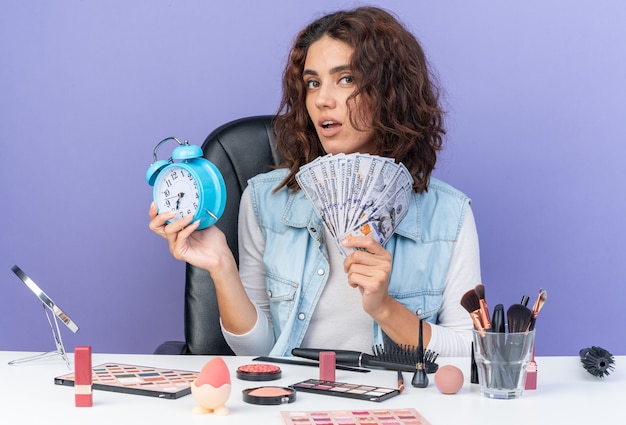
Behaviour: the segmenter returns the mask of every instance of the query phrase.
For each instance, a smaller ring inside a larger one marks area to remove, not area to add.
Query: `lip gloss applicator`
[[[76,346],[74,352],[74,367],[75,381],[74,385],[75,391],[75,407],[92,407],[92,351],[91,346]]]

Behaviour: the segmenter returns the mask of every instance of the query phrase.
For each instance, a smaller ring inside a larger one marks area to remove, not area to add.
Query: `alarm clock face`
[[[198,209],[199,199],[199,190],[194,176],[185,169],[177,166],[172,166],[163,170],[158,177],[154,187],[154,198],[160,213],[167,211],[172,211],[176,212],[175,217],[170,220],[171,223],[189,215],[194,215]]]

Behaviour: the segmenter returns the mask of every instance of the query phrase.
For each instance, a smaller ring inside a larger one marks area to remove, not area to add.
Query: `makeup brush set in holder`
[[[503,304],[497,304],[494,308],[492,316],[489,313],[489,308],[485,296],[485,285],[479,284],[473,289],[466,292],[461,299],[461,304],[469,313],[476,330],[490,332],[503,333],[507,331],[510,333],[516,333],[534,330],[536,320],[547,299],[547,290],[539,289],[539,294],[535,303],[532,308],[527,308],[528,297],[524,296],[519,304],[514,304],[509,307],[506,312],[506,323],[505,320],[505,313]]]
[[[485,395],[494,398],[514,398],[520,396],[524,386],[526,375],[526,367],[533,352],[535,328],[536,320],[547,299],[547,291],[540,289],[537,299],[532,308],[527,307],[528,297],[524,296],[521,302],[510,306],[506,311],[501,303],[494,307],[491,316],[485,296],[485,285],[479,284],[473,289],[466,292],[461,299],[461,305],[468,311],[474,325],[474,339],[472,351],[473,360],[472,365],[472,382],[481,384],[481,389]],[[477,369],[476,364],[480,365],[480,374]]]

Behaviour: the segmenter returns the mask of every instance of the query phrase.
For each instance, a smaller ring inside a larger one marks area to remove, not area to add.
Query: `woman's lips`
[[[342,125],[338,122],[330,120],[326,120],[321,122],[319,126],[320,132],[323,136],[328,137],[330,137],[336,135],[341,129]]]

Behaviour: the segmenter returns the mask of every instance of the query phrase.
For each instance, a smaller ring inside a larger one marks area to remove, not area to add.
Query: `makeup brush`
[[[523,351],[525,342],[525,335],[528,329],[532,315],[531,309],[521,304],[512,304],[507,311],[507,322],[508,332],[504,349],[504,359],[512,362],[519,361]],[[508,374],[503,372],[501,378],[503,381],[507,381],[511,384],[518,382],[519,371],[515,370],[511,370]]]
[[[427,388],[429,381],[425,368],[424,361],[423,338],[423,321],[420,317],[419,322],[419,328],[418,345],[417,350],[418,360],[416,364],[416,367],[412,381],[412,386],[419,388]]]
[[[417,348],[412,345],[385,344],[384,346],[379,344],[372,347],[372,351],[377,359],[394,363],[410,364],[415,365],[417,362]],[[427,374],[436,373],[439,367],[436,361],[439,355],[439,354],[429,349],[424,351],[424,362]]]
[[[495,340],[499,347],[505,347],[505,331],[506,333],[505,316],[504,308],[503,304],[498,304],[494,306],[492,317],[492,331],[498,334]],[[491,377],[492,387],[497,388],[503,381],[501,374],[498,368],[493,368]]]
[[[497,304],[494,308],[492,318],[492,328],[493,332],[500,333],[505,333],[505,319],[504,308],[503,304]]]
[[[489,314],[489,310],[485,296],[485,287],[482,283],[475,286],[475,292],[478,297],[479,301],[479,312],[483,328],[486,329],[490,329],[492,326]]]
[[[532,316],[529,325],[528,330],[533,330],[535,325],[536,319],[540,311],[543,307],[547,299],[547,291],[540,289],[538,297],[531,310]]]
[[[474,289],[470,289],[462,297],[460,302],[463,307],[468,311],[473,322],[475,329],[480,331],[484,331],[484,327],[480,317],[480,300]]]
[[[529,297],[527,295],[523,295],[521,300],[520,303],[521,304],[525,306],[527,306],[529,301]]]
[[[520,304],[512,304],[507,311],[507,324],[509,333],[515,333],[526,332],[529,326],[532,316],[532,312],[529,308],[524,306]]]
[[[397,378],[398,390],[401,394],[403,392],[405,387],[404,383],[404,379],[402,371],[397,371]]]
[[[601,347],[593,346],[592,347],[581,349],[579,353],[583,367],[591,374],[597,377],[601,378],[608,375],[614,368],[614,359],[611,353]]]
[[[470,374],[470,382],[473,384],[479,384],[479,379],[478,370],[475,358],[474,347],[474,341],[472,341],[471,344],[471,353]]]

